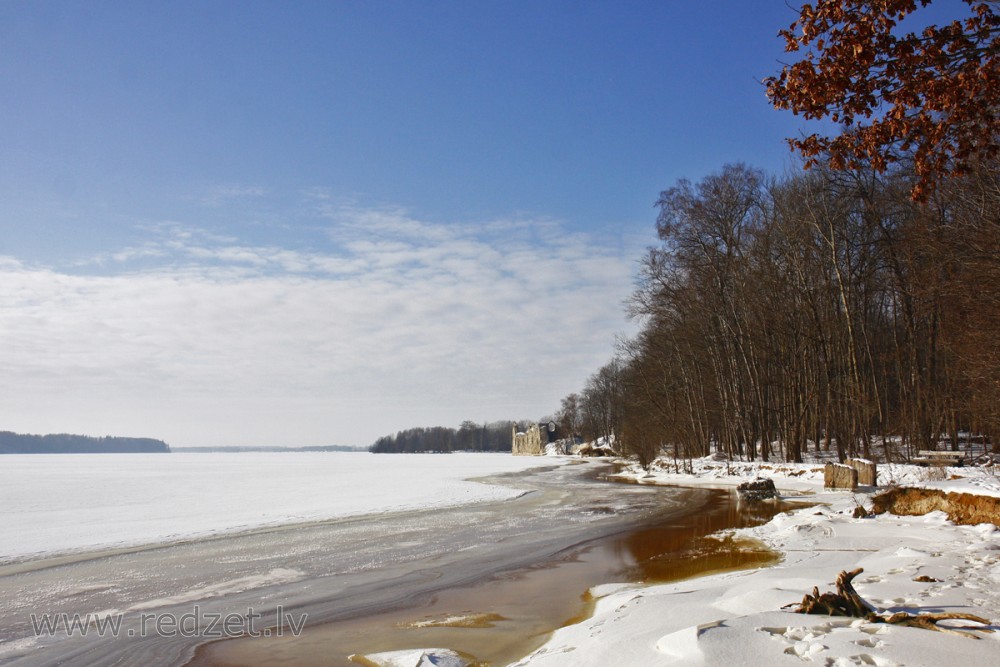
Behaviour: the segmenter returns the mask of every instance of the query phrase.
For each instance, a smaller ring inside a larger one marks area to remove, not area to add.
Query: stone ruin
[[[544,455],[546,451],[546,446],[555,442],[558,426],[554,421],[549,421],[532,425],[524,432],[517,432],[516,422],[512,427],[512,455]]]
[[[538,424],[532,424],[526,432],[518,432],[515,425],[512,428],[512,454],[517,455],[540,455],[544,453],[541,430]]]

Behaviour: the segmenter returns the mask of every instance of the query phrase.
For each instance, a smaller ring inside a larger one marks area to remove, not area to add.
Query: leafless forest
[[[912,200],[913,173],[904,166],[888,171],[815,169],[777,179],[738,163],[726,167],[697,183],[682,181],[659,195],[657,225],[660,244],[648,251],[630,309],[644,323],[640,335],[622,344],[616,357],[592,376],[583,390],[564,399],[559,418],[591,438],[616,434],[621,446],[647,464],[661,449],[681,457],[705,455],[711,445],[733,457],[800,460],[807,448],[834,449],[840,457],[882,455],[899,461],[946,438],[957,447],[961,433],[995,436],[1000,420],[1000,347],[996,341],[1000,314],[1000,173],[995,164],[980,165],[965,177],[944,181],[925,202]]]

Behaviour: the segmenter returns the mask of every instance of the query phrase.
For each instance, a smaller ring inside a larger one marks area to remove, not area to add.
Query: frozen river
[[[363,484],[345,473],[340,479],[353,496],[387,499],[364,510],[352,505],[326,507],[313,502],[295,515],[287,509],[259,516],[255,528],[233,534],[226,532],[252,523],[220,527],[221,534],[210,538],[205,522],[190,536],[155,545],[121,548],[122,539],[98,531],[97,542],[120,548],[11,562],[0,567],[0,664],[147,665],[182,665],[189,661],[200,644],[217,637],[204,633],[209,619],[252,613],[254,630],[278,626],[274,617],[279,608],[294,623],[306,618],[309,626],[372,614],[403,606],[417,599],[504,572],[541,563],[572,546],[666,515],[695,511],[707,502],[711,492],[614,484],[594,479],[600,463],[554,465],[547,459],[467,455],[431,456],[401,455],[400,473],[369,475]],[[120,626],[101,637],[92,623],[87,633],[37,633],[39,618],[59,619],[64,614],[118,619]],[[258,508],[281,491],[274,475],[264,472],[244,477],[261,481],[264,494],[241,491]],[[318,493],[327,486],[305,471],[305,480],[286,476],[284,494]],[[187,616],[188,627],[156,625],[160,619],[177,620]],[[424,491],[403,499],[402,480]],[[327,454],[328,461],[348,460],[369,455]],[[233,461],[224,468],[244,465],[243,455],[220,455]],[[461,476],[487,477],[478,482],[463,482]],[[277,458],[302,456],[313,460],[316,455],[282,454]],[[272,461],[271,470],[286,468]]]
[[[283,453],[203,453],[40,455],[4,455],[0,460],[0,563],[55,553],[135,545],[246,530],[252,528],[392,511],[441,507],[473,502],[510,499],[520,492],[509,488],[466,481],[471,477],[524,470],[553,463],[536,457],[517,457],[501,454],[455,454],[451,455],[287,452]]]

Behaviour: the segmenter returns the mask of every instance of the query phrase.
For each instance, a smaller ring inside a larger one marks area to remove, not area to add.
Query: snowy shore
[[[518,662],[516,666],[697,665],[908,665],[943,665],[960,657],[963,665],[998,664],[1000,635],[983,633],[981,641],[922,629],[870,623],[857,619],[795,614],[785,607],[797,603],[817,585],[821,592],[832,590],[839,571],[865,568],[854,582],[860,595],[881,610],[917,612],[965,612],[1000,622],[1000,530],[992,524],[956,526],[941,512],[909,517],[885,514],[870,518],[852,518],[859,502],[870,508],[873,490],[853,492],[824,490],[821,464],[724,463],[707,458],[695,461],[693,474],[676,473],[671,463],[658,464],[648,473],[634,466],[622,473],[640,483],[697,486],[733,486],[759,475],[771,478],[785,499],[801,499],[814,505],[782,514],[764,526],[736,531],[737,536],[759,539],[784,556],[775,567],[722,574],[662,585],[605,585],[590,591],[598,599],[594,613],[588,620],[558,630],[544,646]],[[1000,495],[1000,480],[990,468],[927,469],[901,465],[880,466],[878,482],[992,496]]]

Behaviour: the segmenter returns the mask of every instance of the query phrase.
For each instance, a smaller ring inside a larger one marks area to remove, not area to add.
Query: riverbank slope
[[[693,473],[683,474],[665,461],[648,472],[632,467],[622,474],[644,484],[681,484],[685,486],[732,486],[758,475],[770,477],[785,496],[805,496],[819,505],[782,514],[764,526],[734,531],[734,536],[757,538],[783,554],[783,562],[771,568],[722,574],[660,586],[608,585],[590,591],[598,599],[593,617],[561,629],[541,648],[514,664],[519,666],[690,665],[800,665],[804,662],[831,665],[942,665],[962,656],[963,665],[995,664],[999,644],[997,634],[981,633],[981,640],[912,628],[869,623],[856,619],[794,614],[789,610],[817,585],[821,592],[832,590],[839,571],[865,568],[854,584],[861,596],[885,611],[972,613],[996,621],[1000,618],[1000,530],[994,525],[957,526],[940,511],[921,516],[880,515],[868,518],[853,518],[857,505],[871,506],[872,489],[856,493],[823,490],[822,466],[814,464],[725,463],[708,458],[695,461]],[[879,467],[883,482],[1000,496],[1000,483],[991,468],[930,469],[895,465]]]

